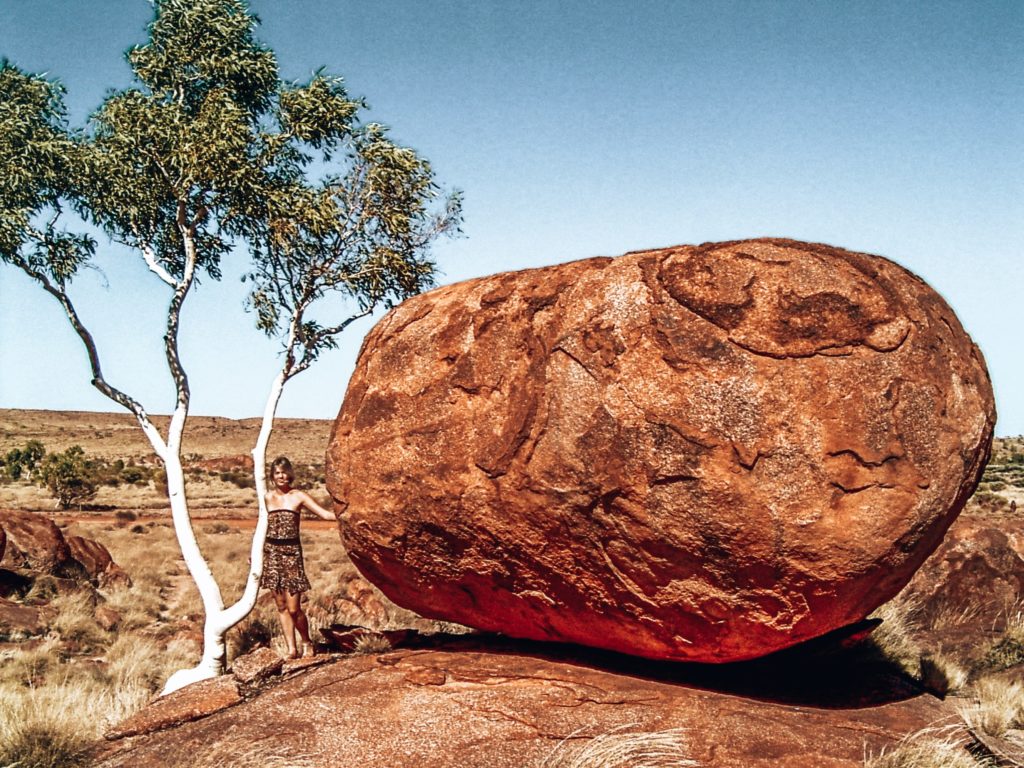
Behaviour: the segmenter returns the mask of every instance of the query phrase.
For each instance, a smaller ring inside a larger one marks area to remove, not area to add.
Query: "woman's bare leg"
[[[288,657],[295,658],[298,654],[295,633],[296,626],[293,617],[293,613],[290,607],[290,599],[292,595],[282,590],[274,590],[273,594],[284,636]]]
[[[301,593],[287,593],[287,606],[294,626],[304,645],[303,655],[312,655],[314,648],[312,641],[309,635],[308,620],[301,607]],[[305,652],[308,647],[309,653]]]

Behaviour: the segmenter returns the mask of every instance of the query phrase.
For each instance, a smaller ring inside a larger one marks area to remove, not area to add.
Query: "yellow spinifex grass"
[[[99,738],[106,727],[136,710],[152,694],[148,691],[133,687],[118,689],[101,682],[78,679],[72,683],[61,685],[48,684],[40,687],[22,687],[6,683],[0,686],[0,766],[15,765],[19,768],[53,768],[86,765],[86,751],[92,742]]]
[[[176,639],[165,645],[137,634],[108,635],[97,627],[88,628],[80,597],[73,594],[60,600],[67,612],[55,618],[53,634],[40,645],[7,654],[0,671],[0,767],[15,765],[19,768],[45,768],[84,765],[86,749],[112,725],[137,711],[153,697],[169,674],[195,655],[197,650],[193,641]],[[59,630],[81,639],[85,634],[100,644],[108,644],[102,657],[61,660]]]
[[[891,749],[884,749],[877,755],[865,756],[864,768],[990,768],[989,764],[975,759],[966,749],[961,728],[956,725],[927,728],[908,736]]]
[[[961,707],[960,713],[966,723],[974,729],[999,737],[1004,736],[1008,730],[1021,728],[1024,724],[1024,686],[1020,682],[989,677],[978,680],[973,689],[973,701]]]

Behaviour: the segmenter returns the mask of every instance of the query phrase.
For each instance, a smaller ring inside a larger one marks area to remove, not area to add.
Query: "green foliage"
[[[219,473],[219,477],[221,481],[232,484],[242,489],[255,487],[255,481],[251,472],[240,470],[232,470]]]
[[[45,448],[39,440],[30,440],[20,449],[11,449],[4,457],[0,457],[0,480],[8,482],[21,479],[23,475],[30,480],[38,464],[46,453]]]
[[[266,109],[267,101],[277,82],[277,64],[273,53],[253,39],[252,32],[259,20],[248,13],[246,5],[238,0],[156,0],[155,17],[149,26],[149,44],[131,49],[128,58],[138,78],[153,92],[173,94],[192,112],[199,111],[206,97],[213,91],[222,90],[234,101],[256,112]]]
[[[147,482],[150,478],[152,473],[142,466],[126,466],[119,472],[120,480],[128,484],[135,485]]]
[[[80,506],[86,501],[94,497],[97,491],[96,472],[96,463],[86,459],[84,451],[80,446],[73,446],[62,453],[48,453],[40,465],[38,476],[39,483],[47,488],[64,510],[76,504]]]
[[[1001,637],[990,646],[977,667],[986,670],[1003,670],[1024,663],[1024,634],[1018,633],[1010,633]]]
[[[95,245],[90,237],[59,231],[56,227],[56,216],[60,211],[60,201],[78,174],[81,158],[75,140],[66,128],[62,86],[40,76],[24,73],[5,59],[0,59],[0,260],[25,266],[39,271],[59,285],[64,285],[92,255]],[[41,224],[40,218],[54,217]]]
[[[991,491],[979,490],[972,496],[971,500],[984,510],[994,512],[1002,510],[1009,507],[1009,501],[1004,497]]]
[[[61,86],[3,63],[0,73],[0,251],[4,258],[48,277],[61,288],[92,257],[95,245],[88,237],[57,232],[53,223],[39,230],[32,223],[47,209],[59,214],[64,199],[114,239],[138,249],[157,273],[178,290],[177,307],[190,287],[192,267],[219,279],[221,258],[233,247],[245,241],[253,253],[249,305],[261,330],[284,339],[293,374],[310,365],[352,319],[326,326],[307,317],[309,306],[332,291],[353,299],[360,317],[382,303],[390,305],[431,286],[435,269],[428,250],[436,236],[457,232],[461,220],[460,195],[452,194],[432,208],[441,196],[428,161],[391,141],[384,126],[359,120],[363,102],[348,95],[341,78],[318,71],[305,83],[282,82],[274,53],[254,38],[258,20],[241,0],[156,0],[147,42],[128,51],[137,86],[110,95],[93,116],[89,133],[78,135],[66,130]]]
[[[279,79],[275,55],[252,36],[257,22],[242,2],[227,0],[157,1],[148,43],[132,49],[128,57],[141,87],[111,95],[94,117],[92,139],[84,153],[88,170],[78,191],[90,216],[116,239],[151,252],[156,263],[177,279],[183,276],[188,249],[194,246],[196,265],[219,278],[221,257],[241,238],[248,241],[256,260],[249,303],[261,329],[271,334],[297,314],[298,339],[310,363],[336,332],[303,318],[305,307],[331,289],[341,289],[365,308],[386,300],[400,300],[430,285],[434,269],[425,252],[435,235],[458,227],[458,197],[451,197],[440,214],[427,211],[438,194],[429,164],[409,149],[396,146],[378,124],[360,125],[357,114],[363,103],[348,96],[341,79],[318,71],[306,84],[285,84]],[[329,175],[315,180],[309,170],[316,159]]]

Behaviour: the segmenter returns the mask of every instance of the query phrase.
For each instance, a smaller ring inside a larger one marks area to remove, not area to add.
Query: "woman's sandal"
[[[303,649],[302,658],[308,658],[316,656],[317,654],[316,648],[314,644],[308,643],[309,644],[304,644]]]
[[[286,654],[285,659],[292,660],[300,658],[300,655],[297,649]]]

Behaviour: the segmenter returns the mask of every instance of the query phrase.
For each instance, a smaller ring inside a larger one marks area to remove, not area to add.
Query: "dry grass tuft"
[[[81,680],[73,684],[29,688],[0,686],[0,765],[22,768],[70,768],[87,764],[86,751],[108,725],[122,718],[136,709],[138,705],[132,691],[121,691],[100,683]]]
[[[919,675],[922,650],[914,638],[921,625],[922,606],[920,600],[902,593],[881,606],[872,614],[872,618],[881,618],[882,622],[871,635],[871,640],[885,657],[896,664],[910,676],[916,679]]]
[[[967,751],[965,743],[957,736],[957,726],[951,726],[946,728],[928,728],[906,737],[894,748],[890,750],[883,749],[877,756],[867,756],[864,761],[865,768],[986,768],[987,763],[978,761]]]
[[[968,682],[969,672],[959,661],[939,652],[932,652],[923,648],[916,638],[922,627],[923,619],[923,607],[919,598],[902,594],[881,606],[871,616],[883,620],[871,636],[871,640],[884,657],[898,666],[910,677],[920,682],[924,688],[942,697],[959,689]],[[956,617],[969,616],[970,612],[962,609],[955,612]]]
[[[284,741],[279,734],[269,734],[266,740],[256,742],[246,746],[240,746],[234,743],[206,743],[199,749],[188,747],[167,756],[167,764],[187,766],[191,768],[223,768],[228,765],[232,768],[314,768],[317,764],[311,755],[303,754],[302,747],[298,743]]]
[[[137,690],[142,704],[160,690],[169,676],[177,670],[195,663],[201,651],[195,642],[179,637],[164,645],[145,637],[122,635],[109,648],[105,657],[105,677],[111,685],[120,690]]]
[[[928,622],[928,628],[934,630],[942,630],[959,629],[963,627],[969,627],[977,624],[983,613],[983,606],[979,604],[951,604],[943,602],[939,605],[937,610]]]
[[[973,702],[962,707],[960,711],[961,716],[970,727],[998,737],[1004,737],[1009,729],[1020,729],[1024,722],[1024,686],[1019,682],[1013,682],[992,678],[984,678],[976,683],[973,690],[974,696]]]
[[[653,732],[622,732],[633,725],[627,725],[589,739],[582,744],[571,741],[580,738],[574,734],[563,740],[541,764],[541,768],[680,768],[700,765],[687,757],[683,729],[675,729]]]
[[[81,652],[90,652],[101,648],[107,644],[110,636],[98,624],[94,615],[95,605],[92,595],[84,591],[78,591],[56,596],[49,604],[49,608],[56,613],[49,627],[64,643],[74,643]]]
[[[988,648],[984,656],[979,663],[979,669],[997,671],[1005,669],[1024,663],[1024,608],[1018,603],[1009,607],[998,620],[998,626],[992,627],[1001,634]]]
[[[37,645],[31,645],[23,649],[5,651],[0,657],[0,690],[4,690],[6,686],[14,686],[31,687],[39,684],[46,679],[48,673],[59,661],[59,640],[54,636],[50,636]]]
[[[950,656],[940,653],[923,652],[919,660],[919,680],[925,689],[941,697],[957,691],[967,684],[969,677],[969,671]]]
[[[392,650],[391,644],[385,636],[375,633],[360,636],[354,641],[352,653],[356,655],[369,655],[386,652]]]
[[[262,646],[270,647],[275,634],[280,634],[281,630],[276,610],[271,604],[257,605],[252,613],[228,633],[226,640],[228,651],[228,657],[233,659],[246,654]]]

